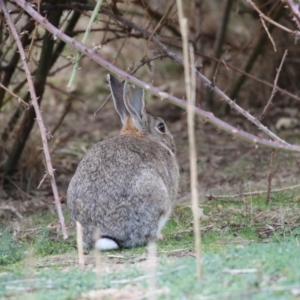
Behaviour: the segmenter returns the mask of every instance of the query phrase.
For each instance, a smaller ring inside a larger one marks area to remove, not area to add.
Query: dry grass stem
[[[265,30],[273,46],[274,50],[274,52],[277,52],[276,46],[274,41],[267,27],[263,18],[261,17],[260,19]]]
[[[83,243],[83,239],[82,228],[81,224],[77,221],[76,222],[76,237],[77,241],[78,259],[79,267],[84,267],[84,258]]]
[[[250,215],[251,225],[253,225],[253,198],[251,193],[250,206]],[[250,193],[251,191],[251,187],[249,182],[248,183]]]
[[[200,221],[198,212],[199,208],[198,200],[197,179],[197,163],[196,144],[195,139],[194,116],[195,96],[195,91],[196,85],[195,74],[191,74],[191,70],[190,65],[193,65],[194,61],[193,52],[192,46],[189,50],[188,37],[188,33],[187,20],[188,19],[184,18],[182,4],[181,0],[177,0],[178,13],[183,43],[184,70],[185,76],[185,84],[187,99],[187,114],[189,143],[190,159],[190,172],[191,188],[193,219],[194,227],[195,247],[197,270],[197,279],[201,281],[202,275],[201,241],[200,226]]]
[[[288,53],[288,52],[286,49],[285,51],[281,61],[279,68],[276,71],[276,76],[274,82],[273,89],[270,97],[262,113],[261,118],[262,119],[266,115],[267,111],[272,103],[272,101],[277,91],[277,85],[279,77],[283,64]]]
[[[242,274],[257,273],[257,269],[225,269],[224,268],[223,273],[231,274],[235,275]]]
[[[24,69],[26,76],[28,82],[29,90],[32,100],[32,104],[34,108],[36,114],[36,118],[39,127],[43,145],[43,149],[45,157],[48,175],[49,175],[50,179],[56,207],[61,226],[62,228],[63,236],[65,239],[68,237],[67,230],[65,225],[64,218],[62,211],[60,200],[56,183],[55,179],[54,170],[52,166],[51,158],[48,145],[47,137],[47,133],[41,114],[33,82],[31,73],[28,65],[26,55],[17,31],[4,2],[4,0],[0,0],[0,5],[2,8],[6,22],[12,33],[16,42],[20,56],[22,60]]]
[[[95,270],[97,281],[97,289],[101,289],[102,284],[101,273],[101,265],[102,261],[101,256],[101,250],[95,247]],[[95,233],[95,241],[99,240],[101,238],[101,234],[100,229],[97,229]]]
[[[148,259],[149,282],[149,290],[152,291],[152,292],[157,290],[157,278],[156,280],[157,272],[156,270],[157,266],[157,247],[156,242],[150,241],[152,242],[149,242],[147,247],[148,255],[147,259]],[[149,299],[152,300],[156,300],[156,293],[153,293],[149,294]]]
[[[274,161],[275,161],[276,153],[276,151],[274,150],[272,150],[271,155],[269,167],[268,181],[268,185],[266,199],[266,204],[268,204],[270,199],[270,195],[272,182],[272,177],[273,173],[272,173]]]

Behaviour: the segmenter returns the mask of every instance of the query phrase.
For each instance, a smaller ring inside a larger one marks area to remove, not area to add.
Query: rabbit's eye
[[[165,133],[165,124],[163,123],[159,123],[157,127],[158,128],[160,132]]]

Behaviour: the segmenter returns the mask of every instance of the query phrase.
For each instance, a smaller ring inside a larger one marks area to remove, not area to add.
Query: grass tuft
[[[3,231],[1,235],[0,240],[0,265],[5,266],[11,264],[13,264],[19,261],[23,258],[25,250],[24,246],[13,239],[11,234],[7,231]]]

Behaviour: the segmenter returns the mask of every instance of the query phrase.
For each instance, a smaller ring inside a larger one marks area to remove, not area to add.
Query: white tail
[[[99,250],[112,250],[119,249],[119,247],[117,243],[113,240],[108,238],[100,238],[100,239],[96,241],[95,248]]]

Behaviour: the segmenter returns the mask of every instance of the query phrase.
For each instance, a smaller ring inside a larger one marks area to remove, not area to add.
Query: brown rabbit
[[[156,240],[159,236],[161,230],[167,221],[171,213],[173,204],[177,196],[179,172],[177,161],[175,155],[176,148],[173,138],[167,127],[162,119],[151,115],[146,112],[144,106],[144,90],[138,87],[131,87],[126,81],[124,85],[108,74],[108,79],[114,103],[123,125],[120,135],[101,142],[89,149],[78,166],[68,188],[67,201],[72,220],[80,222],[83,228],[83,239],[86,247],[94,247],[103,250],[116,249],[124,247],[131,247],[145,244],[150,240]],[[99,229],[101,233],[101,238],[95,241],[95,233]]]

